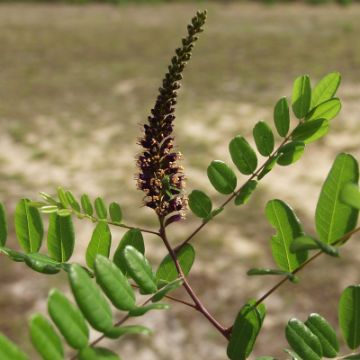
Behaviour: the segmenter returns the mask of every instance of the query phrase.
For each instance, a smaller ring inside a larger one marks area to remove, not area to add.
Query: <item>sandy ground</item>
[[[0,44],[2,51],[0,63],[4,75],[0,78],[0,194],[11,215],[18,199],[25,196],[36,198],[39,191],[53,192],[58,184],[70,188],[77,194],[103,195],[106,199],[118,201],[123,205],[126,223],[156,227],[151,211],[141,207],[141,194],[136,191],[133,176],[136,172],[134,158],[137,151],[136,139],[155,94],[155,90],[175,42],[195,5],[149,6],[116,8],[99,6],[77,7],[72,6],[16,5],[0,5]],[[250,203],[242,208],[231,206],[193,241],[199,256],[190,279],[202,299],[224,324],[230,324],[242,303],[265,292],[277,280],[268,278],[246,278],[246,270],[251,267],[272,267],[269,242],[272,231],[264,216],[264,206],[269,199],[281,198],[293,206],[309,232],[314,232],[313,218],[320,187],[337,153],[345,150],[360,159],[360,84],[360,53],[352,46],[360,34],[356,20],[360,14],[360,7],[341,9],[335,7],[311,8],[300,6],[271,7],[229,5],[223,7],[209,4],[209,27],[187,73],[180,99],[176,129],[177,143],[184,156],[184,165],[188,179],[188,190],[200,188],[213,195],[215,202],[221,203],[223,198],[215,193],[206,177],[206,166],[214,158],[230,161],[226,145],[233,135],[240,133],[250,139],[252,128],[259,119],[271,122],[273,105],[281,95],[290,95],[293,77],[306,71],[317,79],[327,71],[338,69],[345,75],[339,94],[343,100],[343,110],[326,138],[308,147],[301,161],[289,168],[278,167],[264,180]],[[360,281],[356,264],[360,259],[360,244],[354,241],[344,249],[340,260],[323,258],[304,271],[299,285],[287,285],[267,300],[268,315],[254,354],[285,358],[281,350],[286,345],[282,329],[290,316],[304,318],[311,312],[321,312],[336,326],[336,303],[342,288]],[[173,359],[225,359],[225,341],[199,316],[174,303],[169,312],[154,312],[141,319],[141,323],[155,329],[152,338],[133,337],[109,344],[126,359],[149,360]],[[24,321],[34,311],[45,311],[44,301],[49,288],[56,286],[66,289],[65,275],[46,277],[25,271],[24,267],[1,257],[0,330],[29,349]],[[91,235],[92,224],[77,221],[76,260],[83,261],[82,254]],[[178,243],[199,223],[190,213],[186,224],[174,226],[170,232],[172,243]],[[166,254],[158,240],[150,236],[146,238],[149,257],[156,264]],[[122,233],[114,229],[114,249]],[[114,30],[122,35],[114,45]],[[12,235],[9,244],[16,246]],[[179,14],[175,20],[169,15]]]

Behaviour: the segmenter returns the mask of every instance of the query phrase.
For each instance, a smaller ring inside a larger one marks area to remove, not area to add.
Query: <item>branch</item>
[[[189,295],[194,302],[196,310],[203,314],[214,327],[227,339],[229,339],[229,336],[225,329],[209,312],[198,297],[190,285],[181,267],[177,258],[174,250],[171,246],[167,238],[164,223],[164,219],[159,217],[160,225],[160,235],[173,261],[179,275],[183,281],[183,285]]]

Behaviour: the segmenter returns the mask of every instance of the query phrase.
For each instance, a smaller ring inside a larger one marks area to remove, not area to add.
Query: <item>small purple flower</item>
[[[196,35],[201,32],[206,19],[206,12],[198,12],[187,29],[189,34],[182,41],[182,47],[176,49],[176,55],[172,58],[171,63],[159,89],[159,95],[148,119],[148,123],[143,126],[144,132],[142,137],[139,142],[143,149],[142,153],[137,157],[137,165],[140,171],[137,177],[137,187],[145,193],[144,200],[144,204],[154,210],[160,218],[164,218],[175,211],[181,215],[186,208],[187,200],[183,192],[185,181],[185,177],[183,173],[183,168],[178,164],[181,157],[180,152],[174,151],[173,123],[175,119],[174,115],[177,95],[177,90],[181,87],[179,82],[182,78],[182,74],[187,62],[191,56],[191,52],[196,41],[198,39]]]

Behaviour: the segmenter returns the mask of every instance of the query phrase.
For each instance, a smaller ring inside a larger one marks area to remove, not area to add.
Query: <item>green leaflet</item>
[[[144,242],[142,233],[137,229],[129,229],[123,236],[114,254],[113,260],[117,267],[121,270],[124,275],[128,275],[127,266],[124,256],[124,250],[127,245],[131,246],[138,250],[140,253],[144,254],[145,252]]]
[[[79,360],[121,360],[120,357],[113,352],[105,348],[97,347],[89,347],[85,348],[80,351],[78,356]]]
[[[286,97],[284,97],[279,100],[275,106],[274,111],[274,120],[275,126],[279,135],[282,137],[286,137],[288,133],[290,125],[290,116],[288,103]]]
[[[148,328],[143,326],[137,325],[129,325],[131,326],[114,327],[105,334],[107,338],[117,339],[122,336],[124,335],[131,334],[135,334],[150,335],[152,331]]]
[[[159,290],[152,298],[152,302],[157,302],[164,298],[168,293],[173,291],[183,285],[183,280],[181,279],[177,279],[172,282],[168,284]]]
[[[57,189],[57,193],[59,200],[60,203],[63,208],[69,208],[70,206],[70,204],[66,195],[66,191],[61,187],[58,187]]]
[[[302,359],[311,360],[320,360],[322,357],[322,348],[321,344],[319,340],[306,325],[297,319],[293,318],[289,320],[289,321],[285,331],[286,338],[289,344]]]
[[[224,194],[228,194],[232,193],[236,189],[237,181],[236,175],[233,171],[228,165],[223,162],[219,160],[213,160],[207,169],[207,174],[209,179],[211,183],[218,192]]]
[[[260,275],[260,276],[265,275],[274,275],[287,276],[290,281],[296,284],[299,280],[297,276],[290,272],[278,269],[258,268],[253,268],[247,271],[247,275],[251,276],[255,276]]]
[[[276,359],[270,356],[260,356],[262,357],[257,357],[256,360],[276,360]]]
[[[150,264],[143,254],[134,248],[134,247],[127,245],[124,250],[124,255],[128,270],[129,274],[138,285],[140,289],[143,294],[151,294],[157,291],[156,279]]]
[[[237,206],[239,205],[246,204],[250,198],[252,194],[255,190],[258,184],[256,180],[250,180],[245,183],[240,190],[234,201]]]
[[[336,335],[335,331],[331,325],[327,321],[327,320],[322,317],[318,314],[312,313],[308,318],[304,324],[311,330],[314,335],[316,335],[320,342],[322,347],[323,356],[328,358],[332,358],[336,357],[339,351],[339,344]]]
[[[29,253],[31,254],[27,254],[24,258],[25,263],[31,268],[36,271],[45,274],[54,274],[58,273],[61,269],[61,264],[53,259],[45,255],[38,253]]]
[[[56,260],[60,262],[65,262],[69,260],[72,254],[74,249],[75,237],[73,224],[71,216],[60,216],[54,213],[49,215],[49,226],[47,240],[48,250],[51,257]]]
[[[93,269],[95,258],[98,254],[102,255],[109,258],[110,249],[111,245],[111,234],[109,226],[106,222],[100,221],[96,226],[93,232],[92,237],[86,251],[86,262],[89,267]]]
[[[303,142],[297,141],[293,141],[284,145],[279,149],[279,153],[280,155],[278,159],[277,158],[277,163],[282,166],[285,166],[290,165],[294,163],[300,159],[303,154],[305,149],[305,145]]]
[[[327,134],[330,125],[328,120],[321,119],[314,120],[302,123],[297,126],[292,133],[292,139],[295,141],[301,141],[307,144],[311,143],[321,138]]]
[[[348,183],[346,184],[345,184],[341,192],[341,200],[346,204],[356,209],[360,210],[360,195],[359,186],[356,184],[352,183]]]
[[[269,156],[273,151],[275,142],[273,133],[270,127],[267,123],[263,121],[259,121],[255,126],[253,130],[253,135],[256,145],[257,148],[260,154],[264,156]]]
[[[90,216],[94,215],[93,214],[93,207],[90,199],[88,195],[87,194],[83,194],[81,197],[81,205],[84,213],[85,213]]]
[[[8,230],[6,216],[6,211],[4,206],[2,202],[0,202],[0,246],[5,246],[7,238]]]
[[[340,111],[341,109],[341,103],[339,99],[338,98],[335,98],[328,100],[320,104],[316,107],[306,116],[305,121],[313,121],[319,119],[324,119],[329,121],[336,117]]]
[[[51,318],[70,346],[76,349],[81,349],[87,346],[89,338],[89,329],[82,314],[78,308],[69,301],[63,293],[56,289],[50,291],[48,302],[48,311]]]
[[[72,209],[73,209],[78,212],[80,212],[80,205],[71,191],[66,191],[65,194],[68,202]]]
[[[266,312],[265,304],[261,304],[255,308],[251,307],[255,304],[255,301],[250,301],[242,308],[238,314],[234,323],[229,343],[227,349],[227,355],[230,360],[245,360],[251,353],[257,337],[261,329]]]
[[[5,247],[0,247],[0,253],[2,253],[7,256],[12,260],[16,262],[24,262],[26,257],[26,254],[24,254],[15,250]]]
[[[290,251],[293,253],[297,253],[298,252],[316,249],[320,249],[322,251],[326,254],[332,256],[337,257],[339,256],[339,252],[337,247],[327,244],[317,239],[307,235],[303,235],[305,236],[301,236],[294,239],[290,247]]]
[[[293,211],[286,203],[280,200],[272,200],[267,203],[265,212],[268,220],[273,227],[277,230],[277,234],[273,236],[271,240],[272,254],[276,263],[282,270],[291,272],[301,265],[307,258],[307,252],[301,252],[294,254],[290,252],[290,247],[294,239],[304,234],[300,223]]]
[[[95,329],[101,332],[105,332],[113,327],[112,317],[112,313],[109,305],[99,288],[84,269],[79,264],[74,264],[70,266],[69,279],[72,291],[76,301],[83,314],[87,320],[92,326]]]
[[[156,275],[157,281],[160,286],[164,284],[169,283],[177,279],[179,275],[172,259],[170,255],[166,255],[160,264],[157,270]],[[195,251],[191,244],[186,244],[177,252],[176,256],[183,271],[186,277],[190,271],[193,265],[195,258]]]
[[[96,213],[99,219],[106,219],[107,217],[107,209],[103,198],[99,197],[98,196],[95,200],[94,204]]]
[[[311,88],[310,79],[308,75],[303,75],[295,79],[293,87],[292,98],[292,108],[295,115],[298,119],[302,119],[306,116],[309,111],[311,102]]]
[[[118,309],[126,311],[133,309],[135,306],[135,296],[134,291],[128,281],[127,277],[121,272],[117,266],[105,257],[101,255],[98,255],[95,260],[95,272],[96,280],[114,306]]]
[[[43,225],[41,217],[39,212],[37,208],[28,206],[29,200],[25,199],[21,199],[18,203],[15,210],[15,227],[16,235],[18,239],[20,245],[25,252],[30,253],[36,252],[40,249],[43,237]]]
[[[318,83],[312,91],[311,108],[313,108],[322,103],[332,98],[336,93],[341,81],[341,74],[337,72],[333,72],[328,74],[318,82]]]
[[[257,166],[257,157],[255,152],[245,138],[239,135],[234,137],[229,144],[229,151],[233,162],[241,173],[247,175],[251,174],[256,170]]]
[[[340,298],[338,314],[339,318],[339,322],[342,333],[349,348],[353,350],[360,346],[360,285],[354,285],[346,288],[343,292]]]
[[[64,360],[64,352],[62,343],[60,338],[53,327],[47,319],[40,314],[36,314],[30,319],[29,326],[31,341],[34,346],[38,352],[44,360]]]
[[[203,192],[199,190],[194,190],[190,193],[189,198],[189,206],[192,212],[197,216],[204,219],[208,218],[211,216],[212,206],[212,202],[210,198]]]
[[[278,159],[281,155],[282,154],[277,154],[276,156],[269,158],[264,167],[257,177],[258,180],[260,180],[264,177],[273,169],[276,164]]]
[[[141,316],[152,310],[165,310],[170,308],[171,307],[167,304],[161,303],[155,303],[148,305],[134,308],[129,312],[129,316],[134,317]]]
[[[330,244],[339,239],[345,234],[353,229],[356,225],[358,215],[358,211],[341,202],[340,197],[340,193],[344,185],[349,182],[358,183],[359,173],[357,161],[351,155],[342,153],[337,156],[327,177],[322,187],[316,209],[315,220],[316,230],[321,241]]]
[[[6,337],[0,333],[0,358],[3,360],[29,360],[29,359],[26,354],[22,352],[19,348]]]
[[[115,202],[112,202],[109,206],[109,211],[111,220],[114,222],[121,223],[122,217],[122,212],[121,208],[119,204]]]

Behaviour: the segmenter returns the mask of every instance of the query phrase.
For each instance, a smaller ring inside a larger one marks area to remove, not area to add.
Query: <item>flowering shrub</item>
[[[240,206],[248,202],[261,180],[278,166],[288,166],[299,160],[307,147],[313,142],[325,136],[341,107],[341,102],[335,95],[342,78],[338,72],[328,74],[312,89],[309,76],[303,75],[295,79],[290,106],[295,119],[291,121],[289,102],[285,97],[278,100],[274,108],[274,125],[281,142],[277,145],[272,127],[266,122],[258,122],[252,130],[257,152],[242,135],[237,135],[229,143],[230,157],[237,170],[249,178],[239,186],[237,175],[225,161],[213,160],[207,168],[208,178],[215,189],[226,197],[222,204],[214,208],[211,198],[202,190],[192,190],[187,198],[184,191],[184,170],[179,164],[180,153],[174,150],[174,127],[177,93],[185,66],[190,59],[194,44],[203,30],[207,12],[198,12],[187,29],[187,33],[171,62],[139,142],[142,149],[137,158],[137,188],[144,192],[144,203],[158,219],[159,229],[137,228],[123,222],[121,206],[115,202],[107,205],[100,196],[93,203],[86,193],[78,200],[71,191],[58,187],[56,196],[42,193],[39,201],[23,199],[18,202],[15,212],[16,235],[22,252],[6,247],[7,223],[4,205],[0,205],[0,252],[11,260],[23,263],[33,270],[43,274],[54,274],[64,271],[68,273],[68,279],[76,305],[57,289],[50,290],[48,301],[48,311],[51,321],[42,314],[34,314],[29,323],[31,342],[44,360],[65,359],[64,343],[74,350],[71,359],[89,360],[96,359],[120,359],[117,354],[98,345],[103,338],[116,339],[127,334],[150,334],[150,329],[140,325],[124,325],[133,318],[143,316],[151,310],[163,310],[168,308],[167,300],[179,302],[190,310],[199,312],[227,341],[227,357],[232,360],[243,360],[250,356],[266,317],[265,300],[287,281],[297,283],[299,272],[322,255],[338,257],[340,248],[360,230],[357,224],[360,202],[358,162],[349,154],[341,153],[336,158],[321,189],[315,216],[316,236],[307,234],[292,208],[281,199],[268,200],[265,211],[268,220],[275,232],[271,239],[271,251],[277,268],[253,268],[248,271],[249,276],[278,276],[280,280],[260,297],[238,305],[240,309],[231,326],[225,326],[210,313],[196,293],[187,278],[195,259],[195,249],[191,244],[198,232],[218,216],[225,216],[225,208],[231,203]],[[318,360],[323,358],[360,359],[360,353],[339,355],[340,346],[333,326],[320,314],[311,314],[304,322],[292,317],[284,329],[289,348],[285,350],[289,359]],[[339,302],[339,325],[346,344],[354,352],[360,345],[360,285],[350,285],[342,292]],[[70,263],[75,241],[73,216],[94,222],[95,227],[85,255],[85,264]],[[200,220],[198,227],[180,243],[173,247],[166,232],[169,226],[182,226],[187,206]],[[168,252],[155,271],[145,255],[143,236],[147,234],[156,235],[161,239]],[[0,360],[22,360],[30,358],[5,336],[0,335]],[[112,225],[127,230],[110,259]],[[44,234],[42,216],[49,216],[49,226],[47,232],[47,250],[41,250]],[[170,293],[182,286],[189,296],[189,301],[173,297]],[[114,321],[110,304],[124,315],[118,322]],[[89,326],[102,335],[90,341]],[[137,302],[136,293],[149,296],[141,303]],[[272,360],[272,356],[262,356],[258,360]]]

